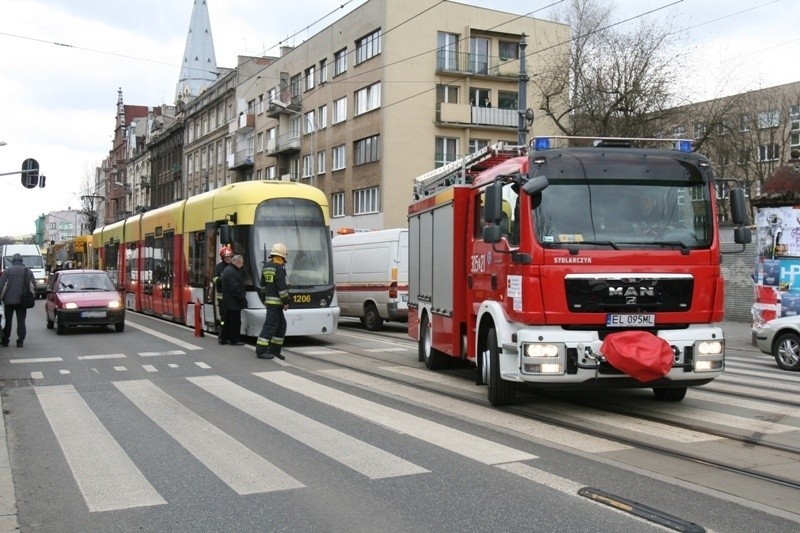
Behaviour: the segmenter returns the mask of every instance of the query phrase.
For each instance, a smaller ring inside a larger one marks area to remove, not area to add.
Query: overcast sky
[[[35,232],[34,222],[39,213],[79,207],[85,179],[91,177],[111,148],[118,88],[122,87],[125,104],[154,106],[173,103],[193,2],[185,0],[0,0],[0,143],[0,173],[16,171],[26,157],[36,158],[48,180],[45,189],[23,189],[18,175],[0,177],[0,236],[28,234]],[[669,20],[676,31],[684,30],[686,50],[691,50],[690,68],[685,74],[696,100],[800,80],[800,0],[616,0],[615,20],[622,20],[654,10],[646,19]],[[234,67],[237,55],[278,55],[277,43],[299,44],[365,0],[299,0],[292,3],[274,0],[207,0],[218,67]],[[537,18],[553,18],[549,5],[565,6],[557,0],[466,0],[462,2],[517,14],[533,13]]]

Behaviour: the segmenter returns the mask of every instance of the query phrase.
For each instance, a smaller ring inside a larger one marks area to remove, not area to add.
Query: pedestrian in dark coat
[[[35,287],[35,280],[32,272],[24,266],[22,256],[15,253],[12,258],[12,265],[4,270],[0,278],[0,300],[4,303],[6,320],[0,342],[0,346],[5,347],[9,345],[14,315],[16,315],[17,323],[17,347],[22,347],[26,336],[26,319],[27,309],[22,303],[23,293],[27,291],[34,293]]]
[[[271,359],[275,357],[285,359],[281,352],[287,327],[287,322],[283,312],[288,309],[289,299],[289,292],[286,277],[285,264],[287,257],[287,247],[281,243],[275,243],[271,249],[269,261],[262,269],[262,281],[265,294],[264,303],[266,310],[265,321],[256,343],[256,354],[258,358]]]
[[[226,315],[223,300],[223,292],[221,280],[221,276],[225,269],[230,263],[232,258],[235,254],[232,248],[228,246],[223,246],[219,253],[221,261],[215,265],[214,271],[214,275],[212,279],[212,285],[214,289],[218,315],[217,323],[218,341],[221,345],[226,343],[221,332],[224,328],[225,316]]]
[[[223,298],[223,307],[225,311],[225,318],[221,333],[221,344],[229,343],[236,346],[244,345],[240,338],[241,324],[241,310],[247,308],[247,302],[244,282],[240,270],[243,266],[244,262],[242,255],[234,255],[230,263],[223,271],[221,275],[221,282]]]

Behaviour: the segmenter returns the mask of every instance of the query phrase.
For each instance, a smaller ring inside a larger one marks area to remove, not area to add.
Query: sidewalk
[[[752,342],[752,334],[751,323],[747,322],[742,322],[724,321],[721,325],[724,332],[726,348],[734,348],[753,351],[758,353],[762,353]]]

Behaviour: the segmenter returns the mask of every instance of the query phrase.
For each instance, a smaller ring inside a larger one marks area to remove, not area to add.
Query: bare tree
[[[543,94],[539,109],[552,119],[560,130],[568,135],[586,135],[632,137],[650,137],[657,134],[676,102],[676,83],[683,56],[669,52],[678,36],[665,25],[645,18],[615,26],[611,19],[613,5],[599,0],[572,0],[565,11],[555,17],[570,25],[572,36],[569,56],[547,64],[544,71],[535,75],[533,81]],[[563,94],[568,94],[568,103],[564,106]]]

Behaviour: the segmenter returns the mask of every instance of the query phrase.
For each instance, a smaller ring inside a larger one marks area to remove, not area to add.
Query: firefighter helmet
[[[272,247],[270,253],[270,257],[277,256],[282,257],[285,261],[287,258],[287,248],[284,244],[280,243],[275,243]]]
[[[234,253],[233,249],[228,246],[223,246],[220,250],[219,254],[222,259],[223,257],[223,260],[226,255],[228,255],[232,256]]]

